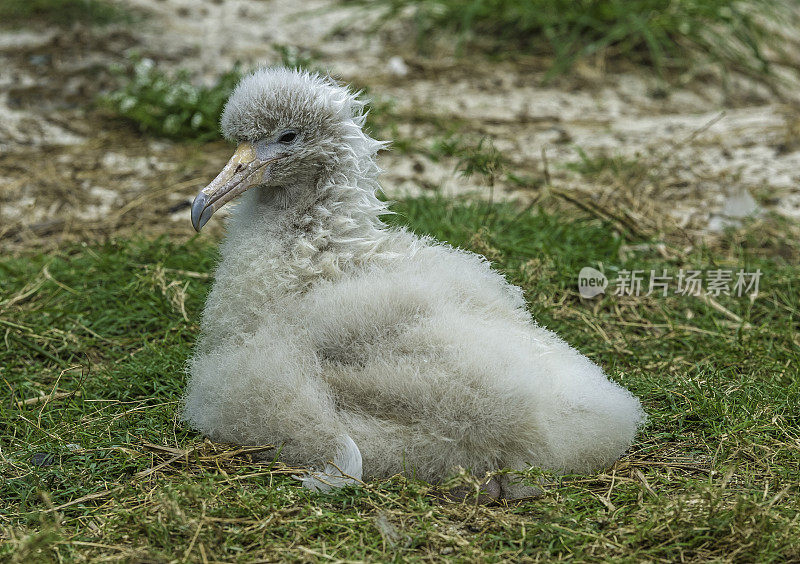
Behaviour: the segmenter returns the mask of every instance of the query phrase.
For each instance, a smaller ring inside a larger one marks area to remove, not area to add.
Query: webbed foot
[[[300,478],[304,487],[311,490],[327,493],[336,488],[340,488],[347,485],[362,483],[362,459],[361,454],[357,446],[350,436],[346,435],[340,440],[340,447],[332,462],[327,464],[322,472],[311,472]]]

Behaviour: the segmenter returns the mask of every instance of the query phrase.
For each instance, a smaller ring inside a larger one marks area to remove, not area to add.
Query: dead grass
[[[184,220],[191,200],[229,156],[230,147],[222,142],[197,146],[167,143],[153,146],[149,140],[139,137],[128,128],[118,129],[119,124],[104,122],[100,115],[94,119],[104,124],[104,133],[83,144],[54,147],[29,147],[23,150],[4,152],[0,157],[0,168],[13,176],[0,196],[6,217],[0,228],[0,240],[7,251],[29,248],[54,248],[73,241],[103,241],[115,236],[131,235],[144,232],[154,235],[164,234],[184,240],[194,234],[190,224]],[[219,226],[208,226],[218,234]]]
[[[185,359],[192,344],[215,256],[214,247],[196,238],[181,244],[144,240],[68,246],[48,254],[29,250],[0,262],[0,381],[8,393],[0,405],[3,497],[0,512],[3,557],[18,562],[61,560],[214,561],[386,561],[549,561],[568,558],[583,561],[791,561],[800,558],[795,540],[800,533],[796,407],[800,393],[797,370],[798,296],[793,290],[797,267],[746,242],[728,241],[728,247],[678,252],[667,244],[639,239],[589,215],[580,217],[510,206],[419,198],[398,203],[393,221],[493,256],[509,278],[524,287],[534,316],[584,351],[642,398],[651,420],[632,449],[613,467],[593,475],[555,476],[532,470],[521,478],[545,483],[545,496],[512,504],[479,505],[472,496],[460,503],[448,502],[442,489],[401,476],[324,496],[306,491],[293,476],[303,471],[282,465],[277,451],[268,445],[247,447],[212,444],[190,431],[177,418]],[[691,296],[578,298],[574,280],[580,266],[599,262],[618,267],[671,268],[711,264],[740,264],[765,271],[761,293],[755,301],[722,296],[712,303]],[[448,486],[470,487],[474,481],[463,475]]]

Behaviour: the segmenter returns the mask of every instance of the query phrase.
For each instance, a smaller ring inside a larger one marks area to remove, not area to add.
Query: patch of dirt
[[[797,222],[800,214],[800,72],[782,68],[784,82],[776,89],[721,69],[702,69],[683,87],[671,87],[635,68],[607,74],[585,64],[548,86],[541,86],[547,61],[521,58],[512,63],[474,59],[422,59],[386,40],[404,34],[402,26],[383,34],[368,35],[361,12],[340,8],[331,0],[298,3],[287,0],[131,0],[121,3],[151,15],[136,26],[0,32],[0,242],[5,250],[58,245],[68,240],[94,239],[128,233],[168,233],[176,237],[192,237],[187,203],[228,158],[231,149],[222,142],[197,146],[143,137],[134,128],[96,108],[93,100],[114,85],[113,65],[126,63],[134,51],[168,68],[187,68],[209,83],[239,60],[248,66],[279,61],[274,44],[294,46],[314,54],[318,63],[346,81],[368,86],[379,98],[394,100],[398,134],[424,148],[445,134],[444,123],[466,138],[489,137],[509,161],[513,174],[531,181],[496,180],[492,198],[540,199],[545,167],[553,185],[579,201],[628,215],[658,229],[679,229],[703,237],[740,220],[737,216],[771,211]],[[478,193],[488,197],[490,190],[480,178],[463,179],[454,169],[454,158],[434,159],[422,152],[394,152],[381,155],[384,188],[389,197],[440,189],[446,194]],[[606,154],[651,170],[659,180],[628,174],[581,175],[567,164],[581,161],[580,150],[591,157]],[[220,221],[212,221],[211,233],[219,233]]]
[[[154,141],[144,138],[127,128],[117,129],[109,128],[80,143],[29,147],[25,150],[0,153],[0,169],[3,173],[4,189],[0,198],[0,238],[7,249],[34,247],[50,248],[74,240],[100,240],[121,235],[164,234],[184,238],[194,235],[188,217],[191,200],[229,157],[230,147],[222,142],[197,146]],[[218,235],[221,231],[221,222],[217,222],[209,232]]]

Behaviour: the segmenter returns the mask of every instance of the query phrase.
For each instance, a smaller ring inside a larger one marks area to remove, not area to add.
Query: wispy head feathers
[[[221,118],[222,131],[226,138],[233,141],[253,141],[271,134],[280,128],[297,127],[330,133],[340,133],[339,127],[353,125],[359,128],[364,124],[364,109],[366,102],[358,98],[358,93],[352,93],[348,87],[339,85],[330,77],[306,71],[286,68],[262,68],[245,77],[236,88],[227,102]],[[383,145],[376,144],[375,151]]]

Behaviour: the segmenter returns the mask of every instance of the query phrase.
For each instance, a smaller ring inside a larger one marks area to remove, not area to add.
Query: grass
[[[758,73],[766,73],[770,67],[765,52],[770,49],[780,50],[782,40],[775,36],[770,25],[788,14],[785,5],[775,0],[761,0],[745,3],[728,0],[586,0],[579,2],[564,0],[536,0],[525,2],[514,0],[382,0],[378,3],[361,0],[344,0],[345,3],[366,6],[379,12],[378,25],[402,17],[413,22],[420,46],[430,45],[432,39],[443,39],[455,35],[462,50],[468,47],[496,54],[515,52],[550,55],[554,59],[548,77],[565,72],[578,60],[595,57],[625,59],[651,66],[661,73],[670,68],[685,69],[688,60],[701,56],[718,64],[733,65]]]
[[[428,153],[432,159],[437,160],[441,157],[453,157],[457,159],[456,169],[463,176],[467,178],[477,175],[486,179],[489,185],[493,185],[497,176],[503,173],[508,166],[507,158],[497,149],[489,138],[481,137],[477,143],[472,144],[458,136],[448,136],[434,140]]]
[[[75,245],[50,255],[32,253],[0,259],[0,382],[5,390],[0,405],[0,488],[0,559],[17,562],[126,560],[145,561],[363,560],[398,561],[606,560],[783,562],[800,560],[798,440],[800,391],[800,294],[797,287],[800,266],[750,248],[756,243],[731,237],[720,248],[665,255],[651,241],[627,238],[598,219],[542,211],[522,212],[515,206],[424,198],[398,202],[390,221],[485,254],[515,283],[523,287],[533,316],[579,348],[642,399],[651,419],[631,450],[614,468],[588,476],[550,476],[545,497],[505,507],[443,502],[434,487],[399,477],[325,496],[303,490],[278,461],[253,461],[249,450],[207,443],[177,419],[185,362],[198,329],[199,315],[217,256],[215,246],[199,236],[181,245],[164,240],[119,240],[97,245]],[[611,279],[620,269],[741,268],[764,272],[757,299],[719,296],[714,303],[691,296],[607,297],[587,302],[577,296],[576,277],[582,266],[602,267]]]
[[[575,147],[579,160],[565,164],[565,168],[577,172],[590,178],[596,178],[607,174],[613,177],[618,177],[632,171],[639,173],[647,165],[638,159],[616,155],[594,154],[591,155],[587,153],[581,147]]]
[[[186,69],[170,74],[158,68],[151,59],[138,59],[133,62],[132,72],[130,76],[122,69],[116,69],[121,78],[121,87],[102,98],[102,102],[122,117],[136,124],[141,131],[168,138],[202,142],[221,138],[219,119],[226,101],[243,75],[241,69],[237,67],[222,75],[211,85],[198,85]]]
[[[14,28],[28,26],[33,23],[52,25],[67,27],[80,23],[91,25],[104,25],[114,23],[130,23],[133,18],[132,14],[116,4],[100,0],[3,0],[0,4],[0,26]]]

